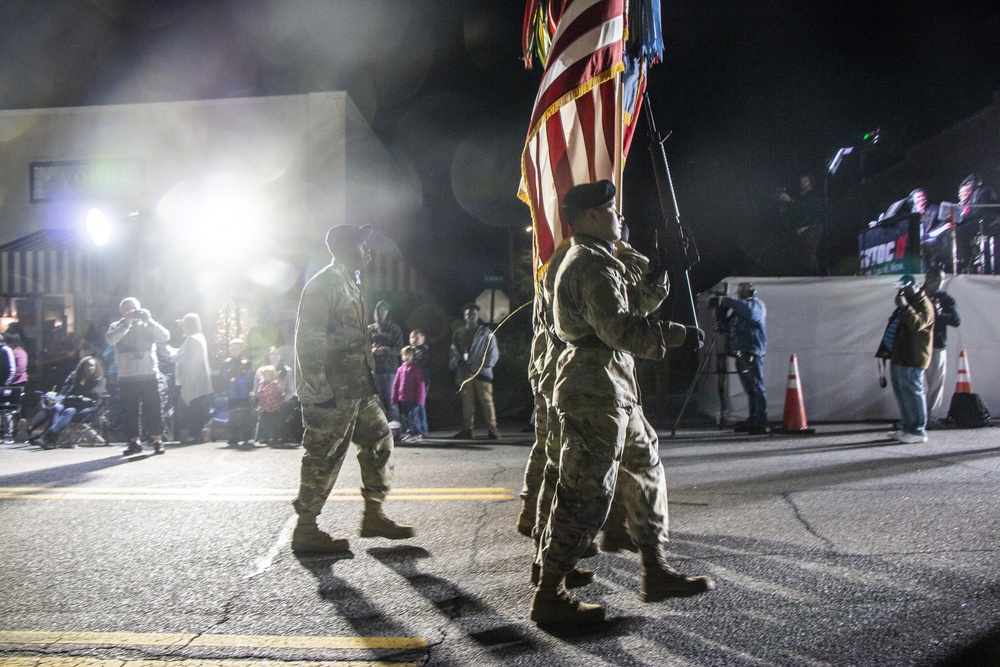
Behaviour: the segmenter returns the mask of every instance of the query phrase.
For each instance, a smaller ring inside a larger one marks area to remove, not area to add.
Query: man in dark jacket
[[[400,352],[405,343],[402,330],[392,319],[388,302],[381,301],[375,306],[373,323],[369,327],[369,332],[375,364],[378,395],[389,420],[399,420],[398,410],[392,406],[391,399],[392,386],[396,371],[400,364]]]
[[[925,429],[927,418],[926,400],[923,387],[924,371],[930,363],[932,351],[934,324],[934,308],[924,291],[917,286],[912,276],[904,275],[899,282],[901,286],[896,296],[896,309],[891,317],[887,333],[891,339],[890,373],[893,390],[901,412],[900,429],[889,434],[897,441],[908,444],[927,442]],[[890,333],[894,320],[896,324],[894,332]]]
[[[452,437],[458,439],[469,439],[473,438],[475,399],[479,400],[488,432],[488,437],[495,440],[500,438],[493,399],[493,369],[499,358],[499,348],[490,328],[479,320],[480,307],[474,303],[468,303],[463,308],[463,326],[454,332],[450,349],[449,363],[450,369],[456,372],[455,382],[459,387],[462,400],[462,429]]]
[[[933,306],[935,315],[933,338],[933,348],[930,363],[925,372],[927,388],[927,429],[937,428],[937,421],[934,417],[934,412],[942,405],[944,381],[947,364],[947,327],[960,327],[960,319],[954,298],[942,289],[943,273],[941,269],[932,269],[926,273],[923,289]]]

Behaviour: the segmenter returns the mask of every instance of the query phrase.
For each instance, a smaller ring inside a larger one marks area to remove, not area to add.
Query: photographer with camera
[[[766,307],[763,301],[756,298],[756,292],[752,283],[743,282],[738,285],[736,298],[723,293],[710,298],[709,305],[716,309],[717,330],[726,335],[729,354],[735,358],[738,375],[748,399],[749,415],[745,423],[745,431],[753,436],[768,433],[768,424],[766,410],[766,394],[763,379],[763,363],[766,350]],[[744,430],[741,425],[735,430]]]
[[[916,283],[912,275],[902,275],[898,284],[899,288],[895,298],[896,307],[890,317],[876,356],[890,361],[890,373],[892,388],[901,412],[900,429],[888,434],[894,439],[907,445],[927,442],[926,430],[927,412],[924,387],[924,372],[931,362],[935,321],[935,309],[927,295]]]
[[[170,336],[169,331],[153,319],[149,311],[141,308],[140,302],[135,297],[127,297],[120,304],[121,319],[111,323],[105,337],[106,342],[114,348],[114,358],[117,368],[124,419],[125,436],[130,441],[122,455],[129,456],[142,453],[140,435],[140,413],[142,418],[143,432],[152,438],[155,454],[163,454],[161,408],[157,376],[158,366],[155,345],[168,343]]]

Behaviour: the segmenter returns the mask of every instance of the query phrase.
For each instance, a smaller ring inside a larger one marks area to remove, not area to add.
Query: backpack
[[[960,428],[980,428],[989,426],[990,414],[978,393],[955,393],[952,397],[947,418]]]

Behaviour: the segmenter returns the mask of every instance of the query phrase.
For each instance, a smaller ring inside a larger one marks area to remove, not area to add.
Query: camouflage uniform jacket
[[[532,337],[529,349],[528,372],[528,378],[533,394],[537,394],[540,390],[539,379],[544,366],[548,335],[539,314],[541,296],[537,292],[533,302],[532,317]]]
[[[611,245],[592,237],[576,235],[555,277],[554,324],[557,336],[570,343],[558,358],[554,402],[562,410],[591,406],[612,405],[625,407],[637,404],[639,399],[633,356],[662,360],[668,348],[681,345],[687,332],[683,325],[645,317],[662,303],[667,291],[665,283],[657,286],[655,300],[651,290],[637,288],[626,265],[613,256]]]
[[[375,365],[363,309],[361,290],[350,270],[335,260],[307,282],[301,296],[297,314],[295,340],[296,392],[303,404],[310,405],[334,399],[338,401],[364,398],[376,394]]]
[[[555,331],[553,309],[555,277],[562,262],[570,246],[568,242],[558,247],[548,261],[546,272],[539,286],[539,299],[540,303],[539,314],[540,325],[544,329],[546,346],[541,365],[538,381],[539,391],[551,401],[555,383],[557,361],[561,352],[565,347],[565,343],[558,339]]]

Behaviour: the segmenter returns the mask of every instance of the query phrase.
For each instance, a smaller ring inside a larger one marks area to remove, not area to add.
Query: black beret
[[[372,229],[370,225],[366,225],[358,227],[346,225],[337,225],[330,228],[327,234],[326,239],[327,246],[331,248],[335,246],[354,245],[360,245],[368,240],[372,233]]]
[[[582,184],[572,187],[565,195],[563,199],[563,209],[568,210],[583,210],[602,207],[612,202],[615,198],[616,188],[610,180],[605,179],[594,183]]]
[[[976,173],[972,173],[967,176],[961,183],[960,188],[970,184],[976,187],[981,187],[982,181]]]

